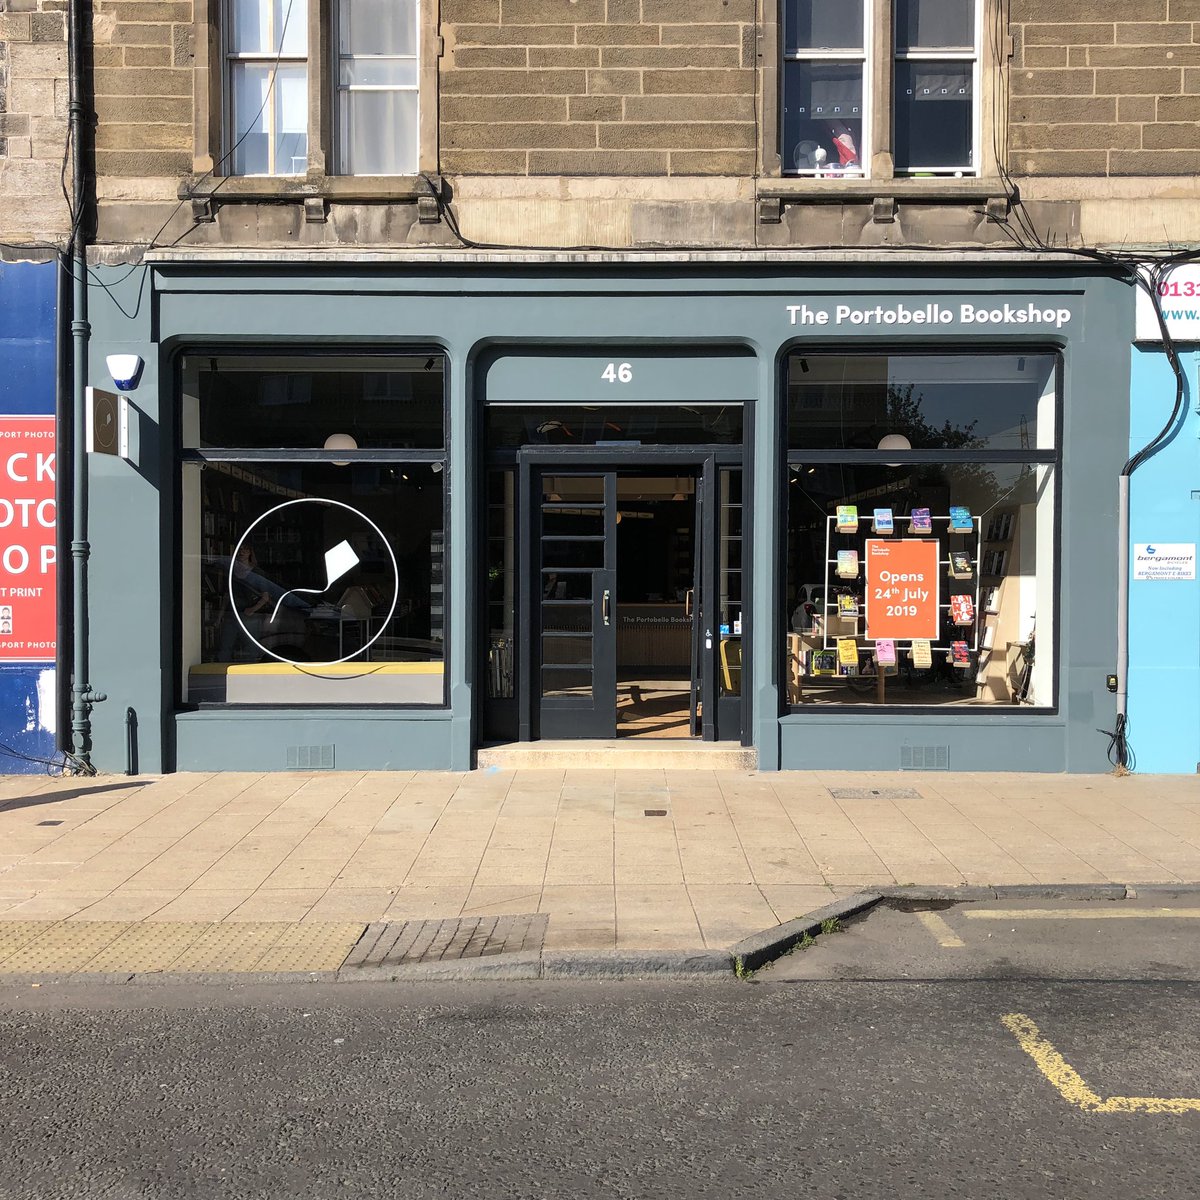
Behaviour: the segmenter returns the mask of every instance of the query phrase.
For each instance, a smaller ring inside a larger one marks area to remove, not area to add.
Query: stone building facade
[[[986,1],[980,9],[980,162],[967,179],[895,177],[886,137],[876,136],[869,180],[793,178],[780,157],[781,6],[757,0],[422,0],[420,7],[420,166],[471,241],[508,245],[760,247],[1003,244],[1015,184],[1033,226],[1048,244],[1153,244],[1194,240],[1200,153],[1200,11],[1195,0]],[[309,151],[304,171],[258,183],[231,175],[222,161],[222,0],[94,0],[91,22],[97,256],[127,261],[147,245],[457,245],[458,241],[435,216],[431,184],[418,179],[348,177],[336,172],[330,157],[330,0],[292,0],[309,25]],[[66,231],[59,179],[66,128],[64,0],[0,0],[0,237],[16,243],[61,239]],[[878,43],[890,38],[891,4],[869,0]],[[871,96],[878,130],[888,125],[886,79]]]

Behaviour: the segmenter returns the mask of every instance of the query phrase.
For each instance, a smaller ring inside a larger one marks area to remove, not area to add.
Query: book
[[[932,668],[932,657],[930,640],[925,639],[917,639],[911,643],[911,654],[914,667],[924,669]]]
[[[952,578],[961,579],[970,578],[973,573],[973,566],[969,551],[951,551],[949,561],[949,574]]]
[[[912,509],[909,528],[909,533],[932,533],[932,523],[930,509],[922,507]]]
[[[894,640],[890,639],[876,639],[875,644],[875,655],[877,664],[882,667],[896,666],[896,652]]]
[[[843,667],[853,667],[857,673],[858,659],[858,651],[856,639],[851,638],[838,639],[837,648],[838,664]]]
[[[892,534],[894,530],[894,521],[892,508],[875,508],[873,516],[873,531],[877,534]]]
[[[836,528],[838,532],[854,533],[858,528],[858,511],[855,505],[838,505],[836,509]]]
[[[838,550],[837,555],[836,575],[841,578],[858,578],[859,568],[858,554],[856,550]]]
[[[856,595],[849,593],[840,593],[837,598],[838,617],[856,619],[860,614],[858,599]]]
[[[949,532],[964,533],[974,532],[974,522],[971,516],[969,509],[963,506],[951,505],[949,509]]]
[[[953,641],[951,644],[951,656],[952,662],[955,668],[968,668],[970,664],[968,645],[966,641]]]
[[[837,672],[837,656],[834,651],[813,651],[811,663],[811,675],[816,676],[834,676]]]
[[[956,625],[961,626],[973,625],[975,619],[974,604],[971,596],[964,594],[951,595],[950,602],[951,621]]]

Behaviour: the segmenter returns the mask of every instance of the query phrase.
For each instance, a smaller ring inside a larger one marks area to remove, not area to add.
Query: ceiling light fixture
[[[335,450],[350,451],[359,449],[356,439],[351,435],[343,433],[335,433],[328,436],[324,443],[324,450]],[[334,460],[334,466],[349,466],[349,460]]]

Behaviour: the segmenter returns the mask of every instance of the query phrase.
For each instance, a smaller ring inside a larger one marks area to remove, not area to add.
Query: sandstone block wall
[[[68,203],[62,192],[60,174],[66,145],[67,111],[65,0],[0,0],[0,241],[22,245],[33,243],[62,244],[71,226]]]
[[[443,171],[466,175],[752,175],[757,161],[755,0],[453,0],[441,0],[445,52],[441,64],[440,142]]]
[[[1015,174],[1033,176],[1159,176],[1200,174],[1200,0],[1012,0],[1011,15],[1015,52],[1011,68],[1010,165]]]

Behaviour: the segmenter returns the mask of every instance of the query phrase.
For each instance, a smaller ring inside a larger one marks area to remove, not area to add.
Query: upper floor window
[[[782,168],[785,173],[827,178],[861,178],[869,175],[877,153],[889,152],[896,176],[975,175],[979,169],[981,0],[784,0],[782,14]]]
[[[420,167],[420,49],[419,0],[337,0],[330,6],[332,29],[317,24],[320,46],[309,46],[309,9],[320,0],[224,0],[224,163],[231,174],[253,176],[305,175],[311,166],[310,141],[322,162],[331,161],[333,173],[349,175],[415,175]],[[316,105],[310,104],[311,84],[323,75],[317,64],[328,59],[332,88]]]
[[[226,27],[226,100],[228,140],[226,155],[231,173],[239,175],[288,175],[305,173],[307,168],[308,132],[307,0],[229,0]]]

